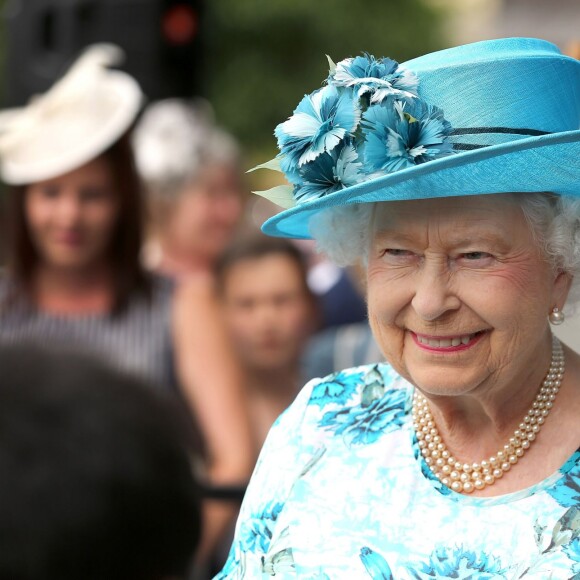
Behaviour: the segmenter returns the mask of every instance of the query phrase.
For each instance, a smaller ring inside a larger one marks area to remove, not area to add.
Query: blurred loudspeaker
[[[154,100],[170,97],[189,97],[202,93],[202,36],[203,0],[8,0],[4,13],[4,23],[6,34],[6,52],[4,94],[4,106],[18,106],[24,104],[32,95],[44,92],[63,74],[85,46],[98,42],[109,42],[122,46],[127,56],[122,68],[136,78],[149,99]]]

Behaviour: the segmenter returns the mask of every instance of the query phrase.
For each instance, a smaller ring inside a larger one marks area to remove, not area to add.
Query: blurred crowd
[[[119,55],[115,47],[98,45],[84,52],[60,81],[25,107],[0,112],[0,176],[6,187],[2,209],[2,264],[0,279],[0,577],[26,580],[88,578],[209,578],[224,562],[240,502],[268,429],[309,379],[349,366],[381,360],[366,323],[364,290],[357,272],[335,268],[308,243],[264,237],[251,221],[242,152],[234,138],[218,125],[208,102],[171,99],[146,104],[134,79],[112,67]]]

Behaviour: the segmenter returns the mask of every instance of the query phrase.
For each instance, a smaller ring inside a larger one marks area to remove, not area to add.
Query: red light
[[[189,6],[182,4],[177,4],[168,9],[165,13],[162,20],[162,29],[164,38],[172,44],[179,45],[187,44],[193,40],[196,35],[198,28],[198,20],[196,12]]]

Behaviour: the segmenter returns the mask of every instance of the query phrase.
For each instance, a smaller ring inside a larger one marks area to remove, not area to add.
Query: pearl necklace
[[[563,351],[560,342],[554,337],[550,368],[531,407],[505,446],[494,455],[477,463],[464,463],[457,461],[444,444],[432,417],[427,400],[415,389],[413,405],[413,420],[419,447],[426,463],[442,483],[456,492],[470,493],[490,486],[514,466],[530,447],[540,430],[552,407],[562,381],[565,368]]]

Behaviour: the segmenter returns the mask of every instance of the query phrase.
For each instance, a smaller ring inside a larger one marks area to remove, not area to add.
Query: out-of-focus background
[[[580,1],[574,0],[339,0],[0,0],[0,109],[22,106],[51,88],[87,46],[104,42],[120,45],[126,57],[120,67],[137,80],[146,96],[144,114],[137,120],[133,141],[149,217],[144,233],[142,266],[152,287],[163,277],[172,279],[158,309],[154,299],[145,307],[136,293],[127,295],[127,306],[119,316],[140,362],[149,358],[142,341],[149,333],[132,323],[150,315],[152,334],[167,327],[167,335],[158,338],[165,355],[157,374],[169,367],[173,391],[189,412],[203,442],[206,482],[210,490],[201,544],[191,577],[200,580],[208,578],[222,566],[230,543],[233,523],[248,476],[271,423],[290,403],[306,380],[338,369],[381,359],[367,326],[362,283],[356,269],[340,270],[315,253],[308,241],[296,244],[267,239],[259,233],[259,225],[278,210],[269,201],[250,193],[277,185],[275,172],[244,173],[247,169],[276,156],[274,128],[290,116],[303,95],[321,86],[328,73],[327,55],[335,62],[365,52],[404,61],[432,51],[479,40],[517,36],[539,37],[557,44],[564,53],[580,58]],[[91,264],[80,259],[63,275],[59,255],[39,257],[29,277],[29,298],[34,296],[39,265],[64,287],[80,273],[91,273]],[[60,326],[63,338],[71,342],[73,327],[92,350],[94,339],[110,336],[88,327],[82,300],[62,318],[75,327]],[[37,310],[25,312],[32,320],[0,319],[8,334],[37,325],[50,334],[57,326],[39,301]],[[566,311],[567,321],[556,331],[573,349],[580,351],[580,318]],[[10,221],[8,198],[28,195],[26,188],[10,192],[0,187],[0,228]],[[128,358],[123,350],[98,343],[107,359]],[[211,278],[211,291],[194,294],[188,283]],[[0,297],[9,249],[0,242]],[[66,311],[74,300],[63,300],[57,288],[46,293]],[[132,318],[135,304],[144,310]]]
[[[580,55],[580,3],[575,0],[406,0],[369,0],[362,5],[344,0],[276,0],[107,0],[0,0],[0,103],[5,106],[22,105],[32,94],[44,92],[77,56],[81,48],[95,42],[108,41],[121,45],[128,55],[124,68],[136,77],[151,101],[171,97],[205,96],[211,104],[219,124],[239,138],[247,167],[276,155],[273,127],[289,116],[301,96],[321,83],[327,72],[326,54],[336,60],[365,51],[402,61],[430,51],[479,40],[513,36],[533,36],[552,41],[571,56]],[[258,199],[258,209],[247,208],[257,222],[274,210]],[[248,189],[261,188],[271,175],[252,174]]]
[[[566,53],[580,57],[580,3],[576,0],[412,0],[368,0],[364,5],[346,0],[243,0],[1,0],[0,45],[0,93],[3,106],[22,105],[32,94],[44,92],[74,59],[82,47],[95,42],[110,41],[121,45],[127,53],[125,69],[136,77],[151,101],[169,97],[204,97],[212,106],[218,123],[240,140],[245,168],[275,156],[274,126],[289,116],[302,95],[320,84],[327,71],[326,54],[337,60],[366,51],[379,56],[386,55],[402,61],[433,50],[484,39],[514,36],[535,36],[554,42]],[[255,228],[277,209],[263,199],[250,197],[245,217]],[[580,350],[580,322],[569,319],[558,332],[572,345]],[[269,171],[248,175],[245,190],[265,189],[275,184]]]
[[[402,61],[430,51],[477,40],[513,36],[537,36],[554,42],[568,53],[578,51],[580,4],[574,0],[463,0],[459,2],[452,0],[369,0],[362,6],[346,0],[279,0],[273,3],[266,0],[88,0],[2,0],[1,52],[3,69],[1,91],[4,105],[22,104],[32,94],[45,91],[72,61],[82,47],[97,41],[111,41],[121,45],[127,52],[126,69],[140,81],[149,98],[155,100],[163,97],[203,95],[212,103],[220,123],[240,139],[250,160],[264,158],[274,153],[273,127],[291,113],[299,97],[321,83],[327,72],[326,54],[335,60],[367,51],[378,56],[387,55]]]
[[[2,14],[0,33],[0,92],[3,106],[22,105],[31,95],[45,91],[73,60],[83,46],[100,41],[111,41],[122,46],[127,53],[126,70],[138,78],[150,100],[201,95],[209,100],[219,123],[240,140],[248,167],[275,154],[275,142],[271,134],[275,125],[289,116],[301,96],[321,83],[327,72],[326,54],[336,60],[365,51],[379,56],[386,55],[402,61],[433,50],[484,39],[514,36],[535,36],[557,43],[563,51],[576,56],[580,53],[580,4],[575,0],[415,0],[368,0],[363,6],[346,0],[280,0],[273,2],[266,0],[79,0],[0,0]],[[255,174],[249,186],[261,187],[272,176]],[[261,200],[254,219],[259,222],[270,211]]]

